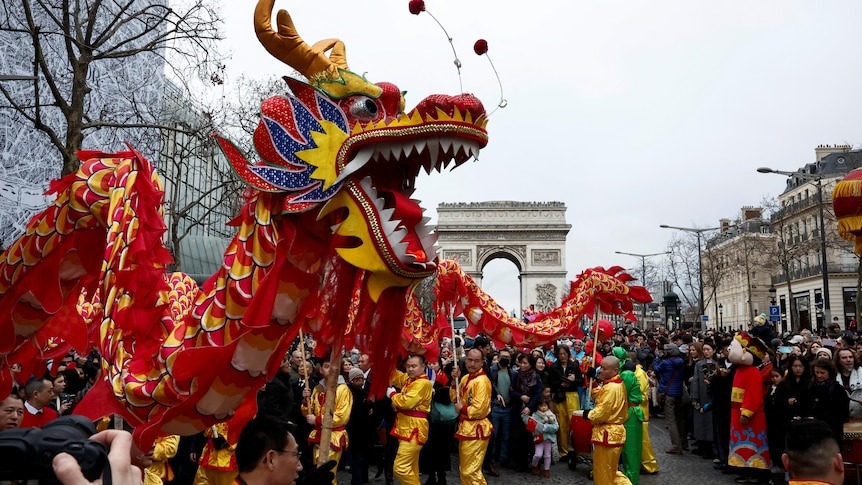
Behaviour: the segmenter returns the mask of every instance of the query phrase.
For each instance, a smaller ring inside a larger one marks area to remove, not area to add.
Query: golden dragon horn
[[[324,54],[324,52],[308,45],[298,34],[291,18],[286,10],[279,10],[276,21],[278,31],[274,31],[271,24],[272,11],[276,0],[259,0],[255,8],[254,17],[255,31],[260,42],[271,55],[298,71],[310,80],[317,78],[323,75],[330,79],[338,77],[337,69],[339,66]],[[345,64],[343,43],[341,44],[340,53],[341,61]],[[333,41],[333,54],[337,53],[335,44]]]
[[[349,70],[346,58],[346,50],[345,45],[341,40],[332,38],[334,39],[327,39],[316,42],[312,47],[312,51],[325,53],[331,50],[329,54],[329,60],[339,68]]]

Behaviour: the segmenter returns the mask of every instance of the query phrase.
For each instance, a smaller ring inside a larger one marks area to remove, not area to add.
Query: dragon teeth
[[[366,165],[373,155],[374,154],[374,150],[370,148],[364,148],[358,152],[354,158],[345,166],[341,173],[336,179],[333,184],[334,185],[339,183]]]
[[[381,220],[381,225],[384,232],[387,236],[393,235],[397,228],[400,221]]]
[[[440,147],[439,143],[435,141],[431,141],[431,142],[427,144],[428,151],[429,155],[430,163],[436,163],[439,157],[439,151]]]
[[[417,155],[423,153],[426,149],[428,145],[428,144],[427,140],[420,140],[414,147],[416,151]]]
[[[440,141],[440,146],[444,154],[447,153],[452,145],[453,141],[452,139],[444,138],[443,137]]]

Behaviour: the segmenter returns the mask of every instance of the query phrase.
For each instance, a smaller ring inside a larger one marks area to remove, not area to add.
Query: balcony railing
[[[821,267],[819,266],[811,266],[791,271],[791,281],[816,276],[822,275]],[[828,274],[852,273],[856,273],[858,267],[854,264],[831,264],[827,266]],[[783,273],[779,275],[770,277],[773,285],[786,282],[787,280],[786,274]]]
[[[787,204],[772,214],[770,218],[772,222],[783,219],[810,207],[816,206],[817,202],[816,196],[810,196],[801,200]]]

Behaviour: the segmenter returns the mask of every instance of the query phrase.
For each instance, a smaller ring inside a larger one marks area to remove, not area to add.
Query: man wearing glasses
[[[287,423],[267,417],[256,417],[247,424],[241,433],[236,448],[236,460],[239,473],[235,482],[241,485],[292,485],[296,483],[299,474],[303,469],[300,460],[301,454],[294,436],[290,433]],[[331,461],[324,466],[314,469],[304,477],[301,483],[332,483],[335,462]]]

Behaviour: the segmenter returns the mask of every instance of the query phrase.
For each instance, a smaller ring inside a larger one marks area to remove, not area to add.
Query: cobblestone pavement
[[[671,447],[669,436],[664,419],[653,419],[650,423],[650,436],[659,464],[660,472],[655,475],[641,475],[640,485],[679,484],[707,484],[711,485],[734,484],[735,476],[723,474],[713,469],[713,461],[688,453],[681,455],[668,455],[663,451]],[[522,485],[532,483],[551,484],[567,484],[584,485],[593,483],[589,476],[589,465],[580,463],[574,471],[570,471],[564,463],[555,462],[551,469],[551,478],[535,477],[528,473],[520,473],[506,469],[500,469],[501,477],[491,477],[486,474],[486,479],[489,485]],[[456,467],[453,471],[447,474],[447,485],[460,484]],[[350,474],[343,471],[338,474],[338,484],[346,485],[350,483]],[[378,479],[371,479],[372,484],[386,484],[382,477]],[[419,478],[424,485],[427,479],[427,475],[423,475]],[[453,467],[457,466],[457,458],[453,456]],[[375,472],[373,467],[370,471],[372,478]]]

